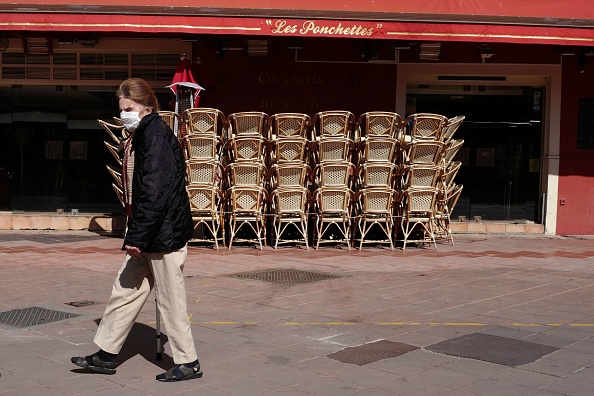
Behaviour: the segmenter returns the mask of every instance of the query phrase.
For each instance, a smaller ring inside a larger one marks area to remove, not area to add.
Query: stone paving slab
[[[591,395],[594,354],[594,238],[529,235],[455,235],[455,245],[439,244],[437,249],[410,247],[405,252],[371,247],[358,251],[325,247],[317,250],[235,247],[231,250],[190,246],[185,271],[189,313],[204,378],[180,383],[158,383],[153,377],[173,365],[164,327],[164,361],[155,361],[155,298],[150,296],[119,357],[120,365],[115,376],[83,373],[70,363],[70,357],[97,351],[92,340],[110,292],[112,282],[124,258],[119,238],[88,232],[0,231],[0,311],[37,306],[82,314],[78,317],[26,328],[0,326],[0,395],[319,395]],[[471,334],[499,337],[546,346],[553,351],[527,364],[509,366],[431,351],[431,346]],[[382,359],[360,366],[331,359],[331,354],[377,342],[412,345],[416,350]],[[332,274],[339,278],[289,286],[251,279],[238,279],[235,274],[281,268]],[[91,300],[95,305],[71,306],[66,303]]]

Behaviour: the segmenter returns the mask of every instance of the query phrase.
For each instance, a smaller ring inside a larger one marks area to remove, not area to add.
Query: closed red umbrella
[[[184,53],[180,58],[171,84],[166,87],[170,88],[175,96],[174,100],[170,104],[173,110],[180,115],[187,109],[198,107],[199,99],[199,94],[204,88],[197,83],[192,72],[192,63],[190,59],[188,59]]]

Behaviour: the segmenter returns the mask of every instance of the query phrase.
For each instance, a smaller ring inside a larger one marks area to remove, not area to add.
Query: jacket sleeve
[[[162,226],[171,198],[175,173],[175,162],[172,148],[161,134],[149,136],[145,139],[143,150],[145,154],[144,165],[142,169],[138,169],[140,180],[140,191],[133,190],[133,195],[140,194],[136,198],[137,206],[133,210],[133,216],[123,244],[138,247],[142,250],[149,246]]]

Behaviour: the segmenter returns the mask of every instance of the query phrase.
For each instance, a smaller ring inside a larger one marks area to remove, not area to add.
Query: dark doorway
[[[471,89],[469,94],[419,93],[407,97],[408,102],[415,104],[415,112],[439,113],[451,117],[458,115],[465,115],[466,119],[454,136],[455,139],[464,139],[464,144],[458,154],[456,160],[462,161],[463,165],[454,182],[465,185],[453,217],[464,216],[471,220],[476,216],[480,216],[482,220],[501,220],[517,222],[541,222],[540,209],[540,167],[542,132],[542,114],[544,93],[542,88],[524,87],[490,87],[478,86]],[[464,91],[469,91],[467,87],[459,87]]]

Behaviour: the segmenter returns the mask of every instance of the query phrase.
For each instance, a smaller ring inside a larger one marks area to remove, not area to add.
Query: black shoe
[[[191,363],[187,365],[182,364],[176,365],[164,373],[156,375],[156,379],[163,382],[172,382],[193,379],[202,377],[203,374],[200,368],[200,364],[196,361],[195,365]]]
[[[96,353],[87,357],[72,357],[71,360],[72,363],[78,366],[92,371],[101,373],[106,374],[115,374],[116,372],[117,362],[105,362],[100,359]],[[93,363],[89,363],[90,360]]]

